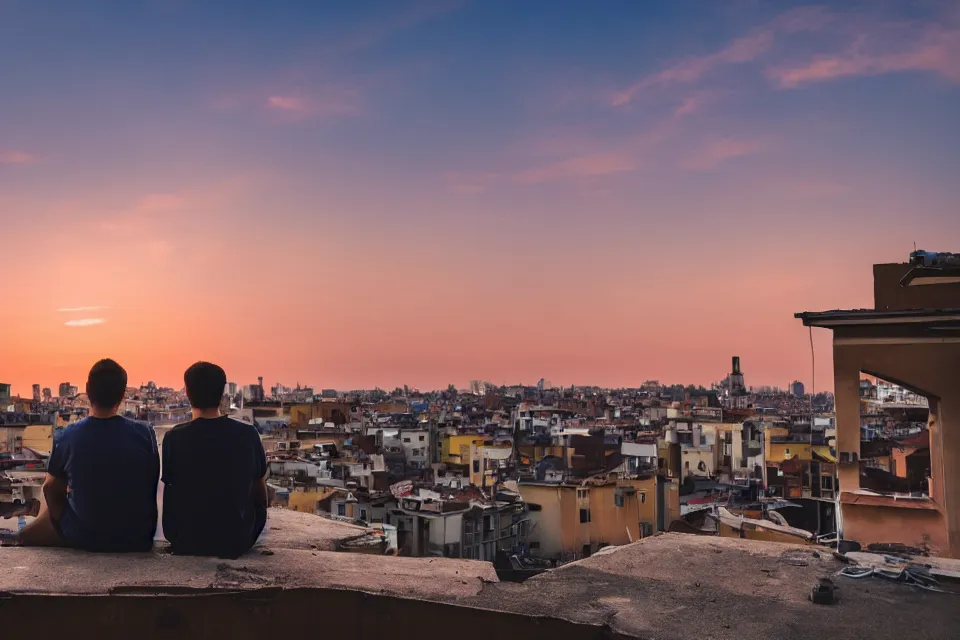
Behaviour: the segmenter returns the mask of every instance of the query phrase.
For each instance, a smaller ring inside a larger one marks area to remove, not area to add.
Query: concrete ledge
[[[437,558],[412,558],[333,552],[340,542],[364,533],[364,528],[329,520],[313,515],[271,508],[264,535],[251,552],[236,560],[170,555],[166,543],[158,543],[154,552],[138,554],[95,554],[66,549],[47,549],[16,547],[0,547],[0,591],[15,594],[39,593],[81,595],[102,595],[137,592],[168,593],[172,591],[245,590],[278,587],[344,588],[417,597],[456,598],[477,595],[485,582],[498,582],[491,563]]]
[[[665,534],[604,552],[520,583],[498,583],[489,563],[461,560],[401,558],[274,547],[264,544],[273,555],[253,554],[235,561],[176,557],[162,553],[117,556],[85,554],[64,550],[0,548],[0,593],[0,627],[12,637],[49,637],[84,630],[86,638],[203,638],[219,636],[261,638],[281,634],[391,640],[449,633],[461,640],[502,635],[529,638],[628,638],[740,640],[850,638],[931,640],[960,636],[960,611],[954,595],[926,592],[878,579],[851,580],[835,576],[840,602],[830,607],[813,604],[808,598],[812,584],[845,566],[823,548],[681,534]]]

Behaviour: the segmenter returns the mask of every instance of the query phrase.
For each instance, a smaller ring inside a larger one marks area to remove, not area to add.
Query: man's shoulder
[[[118,416],[123,421],[124,425],[132,428],[149,431],[154,429],[151,425],[145,422],[124,416]]]
[[[194,429],[196,420],[192,420],[178,424],[169,429],[164,436],[164,441],[167,442],[177,439],[190,432]]]
[[[256,428],[248,423],[238,420],[230,416],[222,416],[215,420],[208,421],[217,423],[215,428],[226,429],[240,433],[246,433],[250,432],[257,434]],[[166,433],[165,438],[169,438],[171,435],[188,433],[197,430],[203,429],[213,425],[202,424],[209,420],[195,419],[190,421],[176,425]]]
[[[55,433],[54,440],[55,444],[62,445],[72,440],[77,437],[77,434],[84,430],[85,425],[89,424],[87,417],[70,424],[63,428],[59,433]]]
[[[224,423],[234,427],[238,427],[243,429],[256,431],[256,428],[252,424],[238,419],[229,415],[225,415],[220,417]]]

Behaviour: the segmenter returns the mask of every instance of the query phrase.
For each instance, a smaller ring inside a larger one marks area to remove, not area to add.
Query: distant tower
[[[37,402],[41,401],[41,388],[39,384],[32,384],[32,390],[33,400]]]
[[[42,393],[43,399],[46,403],[52,401],[52,392],[50,388],[43,388]]]
[[[744,377],[740,367],[740,360],[739,356],[734,356],[732,359],[732,370],[729,381],[731,394],[744,392],[746,390],[744,382]]]

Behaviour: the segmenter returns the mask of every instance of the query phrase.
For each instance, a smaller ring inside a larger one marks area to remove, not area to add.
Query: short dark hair
[[[93,365],[89,373],[86,385],[86,391],[91,404],[100,408],[108,409],[118,406],[123,399],[126,390],[128,378],[126,372],[118,363],[111,359],[101,359]]]
[[[226,375],[223,369],[215,364],[201,361],[192,365],[185,371],[184,378],[186,393],[192,407],[198,409],[210,409],[219,407],[227,381]]]

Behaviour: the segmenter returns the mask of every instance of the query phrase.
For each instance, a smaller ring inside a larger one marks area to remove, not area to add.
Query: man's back
[[[163,528],[165,537],[171,542],[174,553],[236,557],[248,551],[262,530],[266,515],[265,506],[253,498],[254,485],[266,474],[266,461],[259,435],[253,427],[227,417],[197,419],[177,426],[166,434],[162,447],[164,492]]]
[[[48,466],[49,474],[68,483],[67,504],[57,523],[64,539],[71,546],[92,551],[116,552],[149,550],[152,546],[157,522],[157,506],[156,493],[159,474],[159,462],[155,435],[152,427],[118,416],[107,418],[89,417],[66,428],[55,442]]]

